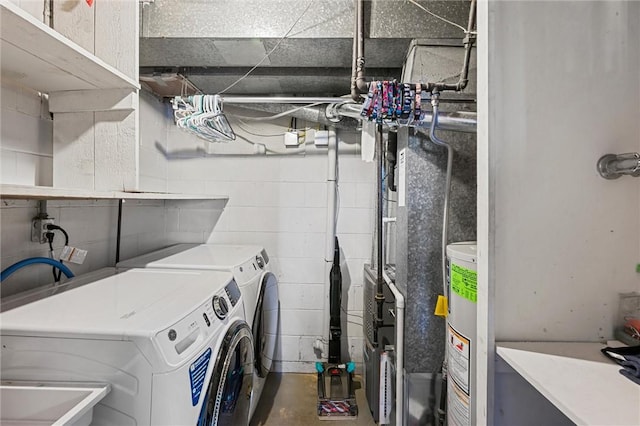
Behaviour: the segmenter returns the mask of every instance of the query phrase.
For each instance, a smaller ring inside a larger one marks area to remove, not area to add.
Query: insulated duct
[[[274,114],[279,114],[296,109],[287,116],[330,127],[332,126],[339,129],[355,131],[359,127],[359,123],[358,119],[351,117],[343,117],[329,118],[326,113],[327,105],[320,105],[312,107],[305,107],[301,108],[298,106],[290,104],[266,103],[260,104],[234,104],[233,107],[225,107],[231,116],[236,115],[240,115],[242,110],[260,112]]]

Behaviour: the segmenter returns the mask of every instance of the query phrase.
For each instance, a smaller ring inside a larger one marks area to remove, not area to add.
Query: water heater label
[[[469,394],[470,364],[470,339],[458,332],[449,324],[447,333],[448,351],[448,370],[450,378],[454,380],[464,393]]]
[[[192,363],[189,369],[191,388],[192,405],[196,406],[199,400],[205,379],[208,366],[212,352],[211,348],[209,348],[193,363]]]
[[[451,288],[453,292],[470,301],[476,303],[477,301],[477,271],[465,268],[451,262],[450,271]]]
[[[457,385],[454,381],[448,379],[447,400],[447,422],[448,426],[471,426],[470,403],[469,398]]]

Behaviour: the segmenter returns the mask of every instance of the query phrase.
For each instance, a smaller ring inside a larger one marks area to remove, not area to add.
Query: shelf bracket
[[[135,97],[136,91],[132,89],[97,89],[93,90],[82,90],[53,92],[49,94],[49,109],[51,113],[69,113],[99,111],[134,111],[136,106],[136,101]]]

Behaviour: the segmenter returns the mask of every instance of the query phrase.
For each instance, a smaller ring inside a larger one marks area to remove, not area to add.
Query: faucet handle
[[[636,152],[635,153],[615,154],[607,154],[601,157],[597,163],[597,169],[601,176],[606,179],[616,179],[623,175],[640,176],[640,153]]]

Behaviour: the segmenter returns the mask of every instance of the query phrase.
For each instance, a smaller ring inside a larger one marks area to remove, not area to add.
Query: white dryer
[[[50,382],[110,382],[112,390],[94,409],[94,425],[242,425],[248,423],[253,375],[253,341],[250,328],[245,320],[241,292],[231,273],[218,271],[131,269],[81,285],[82,278],[69,288],[58,290],[51,296],[51,289],[43,289],[47,296],[41,299],[33,292],[29,298],[33,301],[0,313],[0,329],[2,340],[0,371],[3,380]]]
[[[271,271],[269,257],[265,249],[259,246],[241,245],[192,244],[178,244],[118,263],[117,268],[142,268],[212,270],[230,271],[240,287],[245,303],[245,312],[248,323],[252,325],[254,343],[255,375],[251,411],[252,416],[260,398],[267,375],[271,369],[275,353],[278,329],[279,309],[278,283],[276,277]]]

